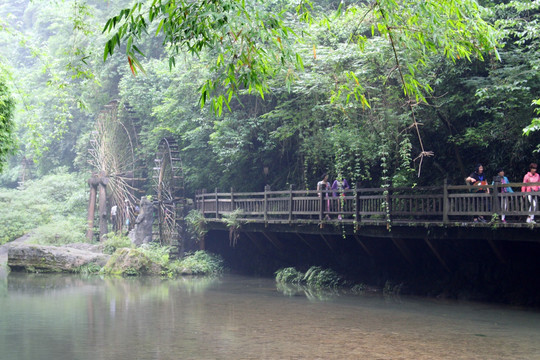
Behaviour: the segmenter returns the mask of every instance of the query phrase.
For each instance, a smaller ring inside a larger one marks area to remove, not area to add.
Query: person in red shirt
[[[537,172],[537,163],[531,163],[529,167],[529,172],[524,176],[523,183],[533,183],[540,182],[540,176]],[[536,211],[537,207],[537,200],[536,195],[531,194],[527,196],[530,204],[529,212]],[[522,192],[537,192],[540,187],[538,186],[522,186]],[[526,223],[535,223],[534,218],[534,214],[532,214],[527,217]]]

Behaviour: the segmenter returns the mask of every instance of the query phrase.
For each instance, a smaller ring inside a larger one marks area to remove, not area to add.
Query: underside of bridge
[[[303,272],[315,265],[331,268],[351,281],[381,288],[388,282],[402,284],[401,293],[405,294],[498,302],[540,307],[540,290],[537,283],[540,272],[540,240],[533,230],[525,228],[520,231],[505,232],[488,228],[451,229],[447,228],[434,229],[422,228],[417,229],[393,227],[391,231],[376,229],[366,229],[351,233],[345,230],[340,231],[310,231],[306,228],[302,232],[280,231],[279,227],[250,227],[244,225],[234,234],[224,227],[215,226],[206,236],[206,250],[223,255],[232,271],[247,274],[270,276],[279,268],[294,267]]]

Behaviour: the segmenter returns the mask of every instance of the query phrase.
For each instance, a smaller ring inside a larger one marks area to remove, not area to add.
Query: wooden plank
[[[373,257],[373,254],[369,249],[359,237],[357,234],[354,234],[354,236],[356,240],[364,250],[370,257]]]
[[[331,251],[334,251],[334,249],[331,245],[329,241],[324,234],[320,234],[320,236],[324,241]]]
[[[403,240],[396,238],[392,238],[392,241],[396,247],[407,261],[412,265],[414,265],[413,259],[411,254],[408,248],[405,244]]]
[[[306,240],[300,233],[296,232],[295,234],[309,247],[313,250],[316,250],[311,243]]]
[[[446,271],[450,273],[451,272],[449,268],[444,260],[432,243],[430,241],[428,238],[424,238],[425,241],[428,246],[434,254],[438,260],[441,265],[443,266]]]
[[[264,249],[260,242],[261,241],[249,232],[241,232],[241,234],[246,235],[252,242],[262,254],[266,253],[266,249]]]
[[[282,250],[284,247],[281,241],[275,236],[271,233],[264,231],[263,234],[272,244],[275,247],[279,250]]]

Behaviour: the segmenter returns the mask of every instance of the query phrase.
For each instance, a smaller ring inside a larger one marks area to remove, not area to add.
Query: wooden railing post
[[[231,187],[230,199],[231,201],[231,211],[232,213],[235,209],[234,196],[233,187]]]
[[[215,218],[218,219],[219,217],[219,208],[218,193],[218,189],[216,186],[215,191],[215,208],[216,206],[215,213]]]
[[[499,189],[498,185],[502,182],[500,176],[495,176],[493,180],[493,184],[494,184],[493,188],[492,201],[492,212],[498,214],[499,216],[502,215],[500,212],[501,211],[499,195]]]
[[[289,216],[288,218],[290,224],[292,221],[293,203],[293,186],[291,183],[289,190]]]
[[[268,190],[268,186],[267,184],[264,188],[264,210],[263,208],[264,214],[264,221],[266,225],[268,218],[268,193],[267,195]]]
[[[449,222],[449,216],[448,218],[449,210],[449,206],[448,187],[447,178],[444,178],[443,185],[443,223],[446,224]]]
[[[200,210],[203,215],[204,218],[205,214],[205,199],[206,189],[202,189],[201,192],[201,201]]]

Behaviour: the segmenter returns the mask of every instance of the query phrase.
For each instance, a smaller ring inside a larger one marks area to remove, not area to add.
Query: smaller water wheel
[[[183,252],[183,244],[181,240],[181,234],[184,226],[183,221],[186,201],[184,191],[184,180],[181,160],[179,154],[179,149],[175,140],[170,138],[163,138],[159,144],[155,160],[154,175],[154,186],[156,198],[154,203],[156,207],[157,213],[159,241],[162,245],[169,245],[174,247],[177,252]]]

